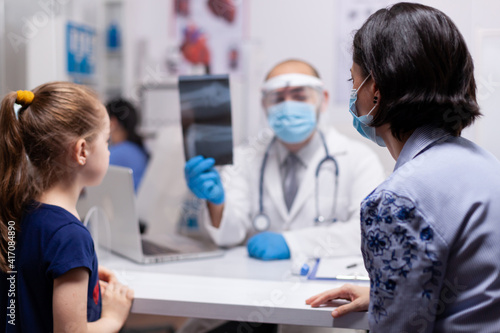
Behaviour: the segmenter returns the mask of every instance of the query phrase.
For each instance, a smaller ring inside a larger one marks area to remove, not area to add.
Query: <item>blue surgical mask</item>
[[[376,105],[372,108],[368,114],[363,116],[358,116],[355,103],[357,99],[357,94],[359,90],[371,75],[370,73],[367,77],[357,89],[352,89],[351,92],[349,106],[349,111],[353,117],[353,125],[356,130],[364,137],[374,142],[380,146],[385,147],[385,143],[381,137],[377,135],[375,127],[369,125],[373,119],[372,112],[375,109]]]
[[[311,104],[303,102],[291,101],[285,101],[268,108],[268,123],[278,138],[287,143],[299,143],[305,141],[312,133],[316,127],[316,116],[315,107]]]

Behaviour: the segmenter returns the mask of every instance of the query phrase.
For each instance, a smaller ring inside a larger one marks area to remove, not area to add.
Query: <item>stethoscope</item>
[[[339,168],[336,160],[329,152],[323,133],[318,130],[318,132],[325,150],[325,156],[318,164],[315,171],[315,204],[316,216],[314,219],[315,225],[326,222],[336,222],[336,218],[334,218],[336,211],[338,192],[338,188]],[[332,161],[335,166],[335,175],[334,198],[331,216],[333,218],[327,218],[319,213],[319,173],[322,166],[326,161]],[[259,213],[254,218],[252,222],[254,227],[257,231],[264,231],[269,229],[270,225],[270,219],[265,213],[263,207],[263,197],[264,173],[270,150],[276,140],[275,136],[268,146],[265,152],[260,171],[259,188]]]

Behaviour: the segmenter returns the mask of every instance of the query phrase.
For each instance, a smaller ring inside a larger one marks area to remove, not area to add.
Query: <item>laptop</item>
[[[139,221],[136,206],[132,174],[132,169],[115,166],[110,166],[101,184],[93,187],[87,187],[79,199],[77,209],[81,217],[89,220],[93,228],[98,230],[97,242],[99,246],[136,262],[144,264],[221,256],[225,253],[213,243],[208,244],[182,235],[163,235],[159,236],[141,235]]]

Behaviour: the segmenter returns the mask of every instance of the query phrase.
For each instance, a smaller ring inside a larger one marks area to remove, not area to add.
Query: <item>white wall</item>
[[[259,88],[267,72],[278,62],[288,58],[300,58],[310,62],[317,68],[332,96],[336,89],[345,88],[336,86],[336,76],[348,78],[348,68],[340,69],[336,66],[340,47],[336,33],[339,23],[337,14],[341,7],[341,0],[243,0],[234,2],[241,8],[246,9],[248,31],[243,46],[245,54],[244,81],[236,83],[243,85],[243,92],[240,99],[233,102],[237,120],[235,125],[236,137],[245,139],[250,136],[256,135],[265,122],[259,99]],[[173,0],[149,0],[143,1],[129,0],[128,20],[135,23],[128,26],[129,42],[127,49],[126,81],[132,92],[137,78],[145,73],[144,65],[137,69],[136,59],[140,55],[146,57],[150,72],[153,68],[160,77],[167,74],[161,71],[166,49],[173,45],[172,36],[167,34],[175,23],[172,17]],[[443,11],[452,18],[466,39],[473,57],[477,57],[477,31],[483,29],[500,29],[500,21],[497,14],[500,10],[500,0],[420,0],[421,3],[435,7]],[[323,121],[334,124],[342,132],[357,139],[363,140],[351,127],[352,120],[347,111],[347,103],[336,104],[332,97],[327,115]],[[483,144],[500,139],[499,135],[485,139],[484,135],[477,135],[481,130],[481,123],[487,120],[492,111],[484,109],[485,117],[470,130],[465,132],[466,136]],[[369,143],[378,152],[387,170],[392,170],[394,162],[386,150]],[[495,98],[500,92],[497,88],[488,98]],[[493,77],[493,82],[500,82],[500,78]],[[480,101],[481,105],[486,105],[485,101]]]
[[[151,83],[165,81],[169,78],[165,71],[164,62],[167,49],[172,42],[172,38],[168,34],[170,29],[169,25],[172,24],[172,16],[173,2],[169,0],[131,0],[123,2],[124,6],[124,15],[123,40],[125,69],[124,78],[125,82],[124,87],[124,95],[138,102],[138,90],[140,82],[147,82]]]
[[[337,87],[337,76],[342,77],[340,81],[349,79],[349,67],[341,69],[337,68],[338,56],[346,57],[346,46],[340,44],[337,32],[340,22],[338,13],[341,8],[341,1],[321,0],[308,1],[304,0],[257,0],[252,2],[250,17],[251,40],[254,50],[252,72],[248,88],[249,100],[247,112],[254,117],[247,120],[249,125],[248,135],[255,135],[265,124],[264,114],[260,106],[259,88],[266,74],[276,63],[289,58],[298,58],[309,62],[317,69],[330,95],[330,107],[322,117],[323,123],[332,124],[341,132],[357,140],[363,140],[377,152],[388,174],[393,169],[394,161],[386,150],[360,137],[352,127],[352,119],[347,109],[349,90],[344,87]],[[346,91],[346,102],[340,105],[335,102],[335,89],[342,89]]]
[[[483,39],[481,31],[490,30],[497,30],[496,34],[500,36],[500,21],[498,17],[500,10],[500,1],[492,0],[454,0],[423,0],[424,4],[438,8],[452,18],[464,37],[474,60],[476,70],[475,75],[476,83],[478,88],[477,97],[483,116],[471,127],[465,130],[463,135],[479,144],[493,153],[500,159],[500,146],[496,143],[500,142],[500,133],[495,125],[499,122],[498,109],[500,102],[500,38],[492,39]],[[483,45],[492,42],[497,45]]]
[[[476,69],[475,76],[478,88],[477,97],[483,116],[470,128],[464,131],[464,136],[476,142],[491,152],[500,160],[500,134],[497,125],[500,121],[499,109],[500,101],[500,21],[498,17],[500,10],[500,1],[487,0],[471,1],[464,1],[441,0],[439,1],[425,1],[426,4],[434,6],[448,14],[454,21],[462,33],[467,42],[470,51],[473,57]],[[485,37],[486,31],[493,32],[496,38]]]
[[[335,55],[334,32],[335,22],[334,15],[337,1],[325,0],[304,1],[292,0],[251,1],[250,12],[250,40],[253,50],[248,89],[249,99],[248,107],[245,111],[254,117],[249,119],[249,135],[256,134],[259,128],[265,123],[264,114],[260,105],[260,87],[268,71],[279,62],[291,58],[302,59],[311,63],[319,72],[327,89],[331,91],[333,83],[333,75],[336,53]]]
[[[250,86],[248,90],[251,97],[248,110],[249,114],[261,116],[249,119],[251,135],[256,133],[263,122],[258,99],[258,88],[267,71],[277,62],[286,58],[297,57],[311,62],[319,71],[327,88],[333,96],[333,89],[336,89],[334,77],[338,75],[348,78],[348,74],[335,67],[339,46],[335,45],[336,13],[340,5],[340,1],[322,0],[253,0],[250,15],[251,39],[254,45],[254,59]],[[422,0],[421,3],[438,8],[452,18],[465,38],[473,57],[476,58],[478,52],[477,47],[476,32],[481,29],[500,29],[500,21],[497,16],[500,11],[500,0]],[[351,127],[352,119],[347,111],[347,103],[338,105],[332,102],[329,114],[331,122],[342,132],[359,140],[359,136]],[[483,108],[484,117],[465,135],[481,144],[486,146],[494,142],[500,142],[500,132],[489,131],[488,137],[477,135],[482,123],[488,121],[488,115],[497,111]],[[369,143],[379,155],[388,171],[392,169],[394,162],[386,150]],[[500,97],[500,89],[495,87],[495,91],[489,95],[488,100]],[[487,101],[480,99],[480,105],[485,106]],[[500,77],[493,77],[494,82],[500,82]],[[500,66],[500,59],[496,66]],[[500,159],[500,152],[496,155]]]
[[[259,100],[259,88],[267,71],[276,63],[287,58],[300,58],[310,62],[318,69],[331,95],[341,87],[335,87],[337,76],[348,78],[348,68],[339,70],[336,66],[339,46],[336,37],[338,14],[341,4],[341,0],[235,0],[236,5],[245,10],[247,18],[243,54],[244,74],[233,83],[238,89],[234,102],[236,136],[239,142],[250,136],[256,135],[265,123]],[[23,0],[5,0],[5,19],[6,33],[14,33],[26,37],[32,48],[27,59],[27,43],[20,43],[15,49],[9,39],[5,39],[5,57],[7,66],[1,77],[5,79],[6,89],[13,90],[31,88],[35,84],[53,79],[65,79],[63,66],[65,53],[61,44],[61,23],[47,24],[31,35],[26,22],[33,21],[34,15],[45,10],[41,4],[49,2],[60,4],[62,9],[53,14],[64,22],[67,18],[97,25],[101,44],[104,39],[102,26],[99,19],[104,0],[41,0],[37,1]],[[172,14],[173,0],[123,0],[124,10],[123,44],[124,48],[124,95],[137,101],[137,87],[141,81],[158,82],[169,80],[164,64],[168,49],[174,46],[173,35],[175,22]],[[500,0],[420,0],[425,4],[433,6],[443,11],[453,19],[464,36],[477,65],[483,57],[484,46],[479,45],[478,31],[486,29],[500,29]],[[500,79],[498,71],[483,68],[477,77],[480,91],[486,89],[486,97],[479,101],[485,115],[471,130],[466,131],[465,135],[486,146],[499,141],[500,135],[486,125],[495,113],[493,102],[500,98]],[[344,104],[337,104],[332,101],[325,121],[333,123],[342,132],[361,140],[351,127],[351,120]],[[392,168],[393,163],[386,150],[373,146],[382,158],[388,170]],[[490,61],[487,66],[500,66]]]
[[[97,29],[101,0],[5,0],[5,56],[6,60],[5,73],[1,73],[6,83],[5,92],[10,90],[31,89],[44,82],[56,80],[70,80],[66,68],[66,22],[71,21],[87,24]],[[97,85],[98,80],[96,77],[93,83]]]

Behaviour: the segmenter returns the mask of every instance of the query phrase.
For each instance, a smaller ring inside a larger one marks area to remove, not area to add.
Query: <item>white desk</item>
[[[135,299],[131,311],[136,313],[231,320],[250,322],[256,322],[364,329],[368,329],[367,312],[353,313],[337,319],[331,317],[332,307],[312,308],[304,303],[307,298],[320,292],[342,285],[344,282],[330,281],[312,281],[290,274],[291,261],[285,260],[266,262],[249,258],[245,247],[239,247],[227,251],[224,257],[147,265],[136,264],[126,259],[105,253],[100,258],[100,264],[114,270],[119,280],[133,288],[135,292]]]

